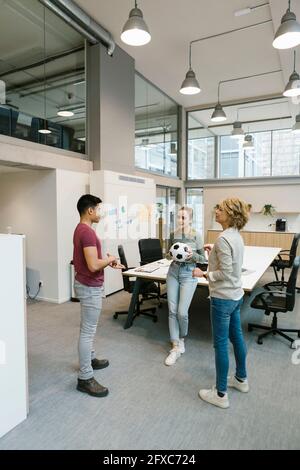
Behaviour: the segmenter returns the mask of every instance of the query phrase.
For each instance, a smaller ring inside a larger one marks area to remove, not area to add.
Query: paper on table
[[[242,275],[246,275],[251,274],[255,272],[255,270],[253,270],[246,268],[242,267]]]

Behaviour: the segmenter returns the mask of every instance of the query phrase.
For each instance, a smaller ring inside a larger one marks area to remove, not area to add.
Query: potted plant
[[[268,216],[273,216],[275,213],[275,207],[271,204],[265,204],[262,209],[261,212],[263,215]]]

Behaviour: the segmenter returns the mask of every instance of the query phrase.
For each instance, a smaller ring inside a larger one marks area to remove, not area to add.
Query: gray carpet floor
[[[250,308],[247,297],[241,314],[248,350],[248,370],[251,389],[249,394],[242,394],[237,391],[230,391],[230,409],[222,410],[202,402],[198,397],[199,389],[213,384],[215,380],[214,365],[214,355],[211,338],[207,293],[205,289],[198,289],[190,310],[190,331],[186,346],[186,352],[173,367],[165,367],[164,360],[169,348],[166,303],[159,313],[159,320],[157,324],[144,317],[137,318],[133,327],[127,330],[123,329],[125,317],[114,320],[112,315],[115,310],[122,310],[128,307],[129,295],[122,291],[106,299],[96,337],[97,356],[110,359],[110,365],[106,370],[96,372],[95,376],[100,382],[109,387],[109,396],[105,398],[94,398],[76,391],[77,343],[79,324],[79,305],[72,303],[60,305],[37,302],[28,305],[28,330],[30,409],[29,418],[0,440],[0,449],[116,449],[175,450],[204,449],[300,449],[300,367],[292,364],[292,351],[287,342],[279,337],[268,337],[261,346],[256,343],[257,332],[247,333],[247,321],[270,322],[270,318]],[[280,324],[294,328],[300,325],[300,293],[294,312],[280,316]],[[260,284],[274,279],[270,270],[265,275]],[[231,351],[231,365],[233,370],[234,363]]]

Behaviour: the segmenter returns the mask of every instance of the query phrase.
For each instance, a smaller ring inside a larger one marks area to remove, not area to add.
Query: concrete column
[[[88,47],[87,58],[87,72],[88,88],[87,92],[88,132],[88,149],[89,157],[93,162],[95,170],[108,170],[134,174],[135,102],[135,60],[120,48],[116,47],[113,57],[108,56],[105,47],[100,44]]]

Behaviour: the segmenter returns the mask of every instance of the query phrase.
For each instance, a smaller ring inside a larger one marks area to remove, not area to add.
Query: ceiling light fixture
[[[296,49],[294,52],[294,70],[289,79],[289,81],[283,93],[284,96],[289,97],[295,97],[300,96],[300,77],[298,73],[296,71]]]
[[[121,36],[121,40],[126,44],[132,46],[143,46],[151,41],[151,36],[148,27],[145,22],[143,18],[143,14],[141,10],[137,7],[137,1],[135,0],[135,7],[130,11],[129,18],[126,22],[123,28]]]
[[[74,112],[65,110],[60,110],[62,111],[58,111],[57,114],[58,116],[63,117],[70,117],[74,116]]]
[[[244,131],[242,127],[242,123],[238,120],[233,123],[233,131],[232,129],[231,137],[235,139],[239,139],[243,137],[244,137]]]
[[[243,148],[246,149],[254,149],[255,145],[254,144],[254,139],[252,135],[248,134],[245,137],[244,143],[243,144]]]
[[[47,117],[46,119],[47,113],[46,92],[46,10],[45,12],[46,8],[44,5],[44,124],[43,128],[39,129],[38,133],[45,135],[51,134],[51,130],[48,128]]]
[[[288,0],[288,8],[286,12],[283,16],[281,20],[281,24],[276,33],[274,39],[273,43],[273,47],[277,49],[288,49],[296,47],[300,44],[300,25],[297,21],[296,16],[291,10],[291,0]]]
[[[273,21],[270,19],[250,25],[238,28],[228,31],[193,40],[190,42],[189,49],[189,69],[183,82],[180,91],[180,93],[187,95],[193,95],[199,93],[201,90],[199,84],[197,80],[194,72],[191,66],[191,48],[193,44],[201,42],[206,40],[224,36],[230,34],[266,24]]]
[[[192,68],[192,58],[191,53],[192,53],[191,49],[192,43],[190,43],[189,48],[189,69],[183,82],[180,89],[180,93],[186,95],[193,95],[197,94],[201,92],[201,89],[198,82],[195,74]]]
[[[281,68],[278,70],[271,71],[269,72],[265,72],[258,74],[230,79],[226,80],[220,81],[218,85],[218,102],[215,108],[211,118],[211,121],[216,122],[222,122],[226,120],[227,118],[223,108],[221,104],[220,103],[220,88],[222,84],[243,80],[251,78],[259,77],[276,73],[282,72]]]
[[[222,105],[218,101],[217,105],[216,105],[213,113],[211,117],[211,121],[216,122],[223,122],[227,120],[227,117],[223,109]]]

